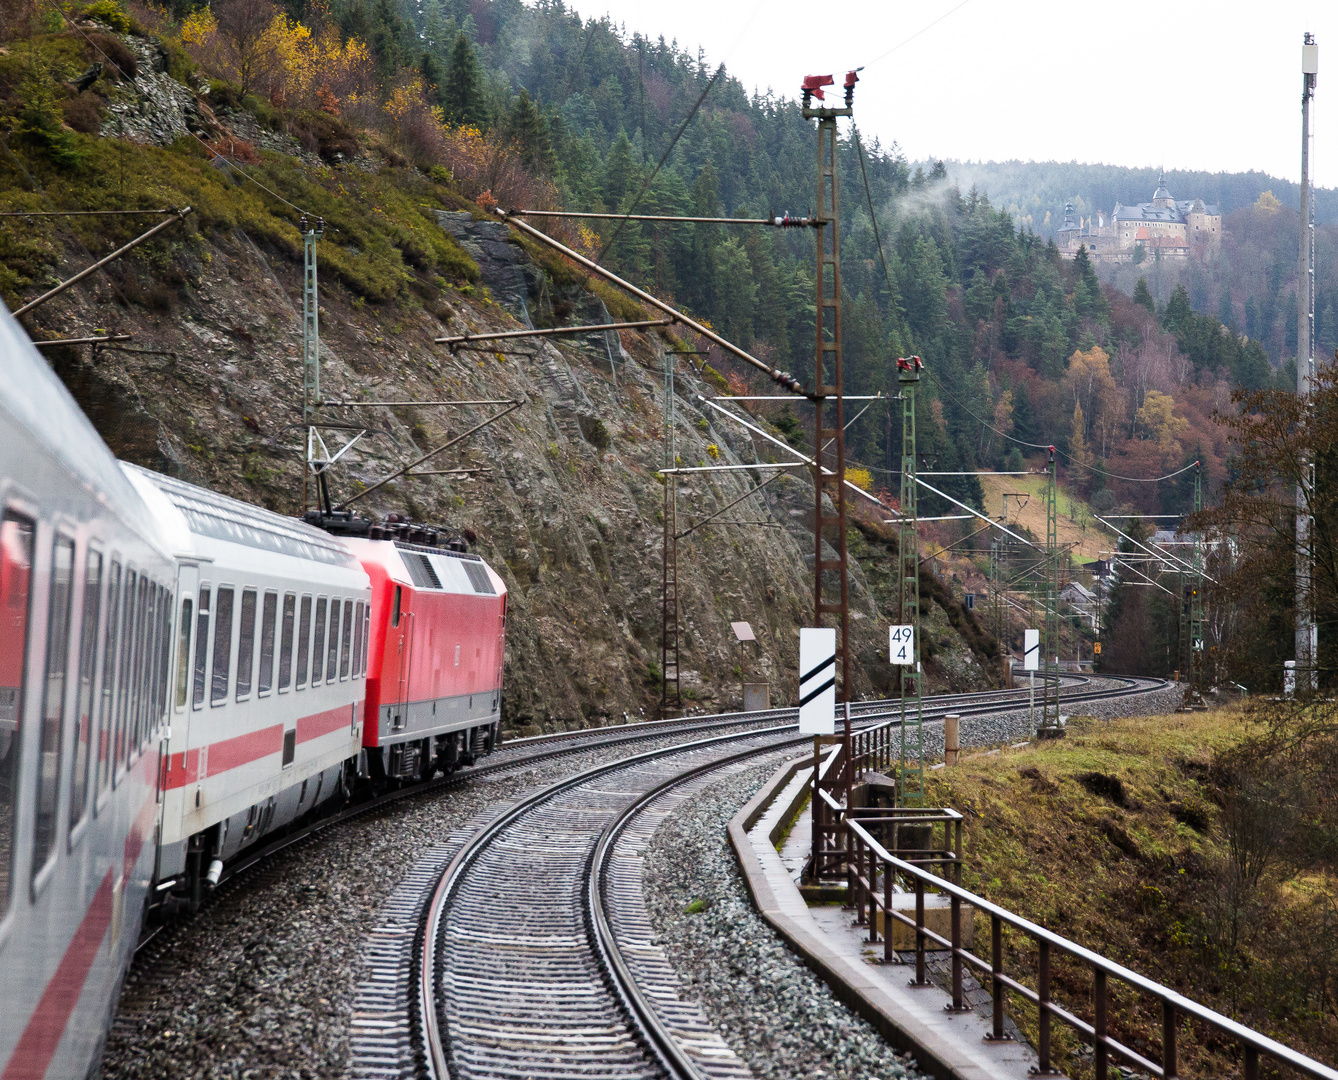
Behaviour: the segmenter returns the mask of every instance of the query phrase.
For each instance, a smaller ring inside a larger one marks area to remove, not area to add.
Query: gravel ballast
[[[410,798],[343,823],[267,862],[207,903],[197,916],[164,930],[132,967],[108,1039],[103,1076],[132,1078],[161,1076],[334,1078],[346,1075],[353,990],[363,976],[362,948],[384,901],[423,852],[484,811],[577,771],[677,742],[680,737],[667,733],[660,738],[578,752],[476,779],[462,786]],[[663,922],[671,958],[691,953],[693,927],[749,926],[736,951],[700,976],[726,984],[723,992],[701,990],[709,1016],[732,1015],[717,1021],[730,1044],[763,1076],[850,1076],[863,1080],[912,1075],[873,1031],[830,996],[752,912],[725,843],[725,821],[762,781],[767,770],[729,781],[693,800],[656,835],[646,893],[653,917]],[[1026,709],[993,717],[963,718],[962,745],[993,745],[1028,735]],[[1138,697],[1076,704],[1064,710],[1097,717],[1167,711],[1179,703],[1180,690],[1172,689]],[[699,830],[700,859],[687,858],[685,841],[678,872],[698,875],[680,882],[668,868],[664,837],[682,828]],[[925,726],[927,754],[941,751],[941,723]],[[701,897],[710,905],[700,916],[682,916],[682,908]],[[792,1028],[781,1022],[789,1013],[817,1009]],[[810,1043],[829,1047],[830,1058],[805,1057]],[[721,922],[722,905],[740,910]]]
[[[910,1058],[897,1054],[872,1027],[842,1004],[754,911],[727,840],[726,824],[775,769],[770,764],[713,785],[684,803],[657,829],[645,862],[646,903],[658,939],[685,986],[681,992],[698,1003],[731,1047],[760,1078],[824,1077],[834,1080],[888,1080],[921,1077]]]
[[[471,781],[462,786],[403,800],[339,825],[270,860],[209,901],[195,917],[163,930],[131,967],[108,1038],[102,1076],[129,1078],[175,1076],[210,1078],[284,1077],[305,1080],[328,1080],[346,1075],[353,990],[363,976],[362,947],[383,903],[420,854],[477,815],[581,770],[678,742],[680,736],[669,735],[608,748],[594,748]]]

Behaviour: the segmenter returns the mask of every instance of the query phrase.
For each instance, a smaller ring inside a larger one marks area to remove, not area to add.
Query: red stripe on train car
[[[296,727],[296,742],[302,743],[318,738],[340,729],[347,728],[351,730],[353,722],[353,711],[357,705],[346,705],[320,713],[299,718]]]
[[[109,870],[94,896],[93,900],[27,1025],[0,1080],[40,1080],[45,1074],[84,986],[112,917],[113,872]]]
[[[282,751],[283,727],[281,723],[254,732],[209,744],[206,776],[214,776]],[[298,743],[318,738],[352,724],[350,709],[356,707],[351,704],[299,718],[296,725]],[[198,748],[169,756],[164,787],[169,790],[181,788],[203,779],[198,768],[200,753]]]
[[[112,918],[113,870],[108,870],[32,1015],[0,1080],[39,1080],[45,1075],[84,987]],[[142,805],[125,842],[123,880],[129,879],[153,825],[157,807],[156,797],[151,792]],[[145,755],[144,760],[150,760],[153,755]]]

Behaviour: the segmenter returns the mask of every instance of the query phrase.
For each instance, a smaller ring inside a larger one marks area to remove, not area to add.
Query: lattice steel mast
[[[853,116],[853,94],[858,75],[851,70],[844,81],[845,103],[843,108],[813,107],[813,97],[823,101],[822,87],[834,84],[831,76],[806,77],[802,86],[804,119],[817,119],[817,207],[814,222],[816,230],[816,323],[815,366],[812,398],[814,405],[814,625],[821,627],[828,615],[837,617],[836,703],[849,703],[849,600],[847,567],[844,423],[838,171],[836,118]],[[835,481],[831,491],[835,513],[826,512],[823,498],[827,490],[824,473]],[[830,535],[835,558],[824,557],[825,533]],[[849,753],[849,712],[846,708],[844,735]],[[836,580],[823,581],[830,573]]]
[[[303,327],[302,362],[303,422],[307,427],[307,453],[303,471],[303,513],[308,507],[308,481],[311,470],[312,446],[315,441],[315,422],[318,408],[321,403],[320,370],[319,309],[316,242],[323,234],[323,218],[317,218],[314,227],[304,214],[299,222],[304,244]]]
[[[924,766],[918,538],[918,520],[916,422],[916,396],[922,365],[921,359],[916,356],[897,360],[898,377],[903,403],[900,503],[901,518],[898,549],[899,601],[899,624],[912,626],[913,664],[899,667],[901,722],[900,757],[896,791],[898,806],[922,806],[924,802]]]
[[[663,506],[662,597],[661,718],[666,717],[670,709],[682,709],[679,670],[679,631],[677,576],[676,473],[669,472],[663,476]],[[673,470],[677,464],[675,426],[674,358],[672,353],[664,350],[663,411],[664,439],[663,447],[664,470]]]
[[[1059,669],[1058,660],[1059,638],[1058,599],[1060,566],[1060,554],[1057,536],[1057,471],[1055,446],[1050,446],[1047,470],[1046,503],[1046,530],[1044,600],[1045,632],[1042,639],[1042,662],[1040,666],[1043,677],[1042,692],[1043,696],[1042,711],[1037,730],[1038,737],[1056,737],[1063,734],[1059,713]]]

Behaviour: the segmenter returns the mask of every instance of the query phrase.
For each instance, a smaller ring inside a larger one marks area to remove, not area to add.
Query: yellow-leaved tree
[[[1178,439],[1189,427],[1188,420],[1174,415],[1174,400],[1171,396],[1156,390],[1150,390],[1145,397],[1142,407],[1138,410],[1135,421],[1138,432],[1141,436],[1155,442],[1162,456],[1163,463],[1168,465],[1179,460],[1184,453]]]

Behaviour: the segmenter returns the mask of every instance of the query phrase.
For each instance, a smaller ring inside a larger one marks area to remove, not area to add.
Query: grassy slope
[[[985,512],[992,517],[998,517],[1002,504],[1002,497],[1005,492],[1026,492],[1029,496],[1019,512],[1017,499],[1008,499],[1008,522],[1021,524],[1043,543],[1046,534],[1045,491],[1046,479],[1040,476],[998,476],[986,474],[979,477],[985,499]],[[1078,496],[1065,489],[1061,483],[1058,498],[1057,530],[1060,544],[1073,544],[1073,556],[1076,561],[1087,562],[1100,557],[1099,551],[1114,549],[1117,539],[1092,519],[1090,507]]]
[[[1226,846],[1207,779],[1213,754],[1244,732],[1244,720],[1237,710],[1210,713],[1127,719],[1106,724],[1078,718],[1068,739],[1016,753],[972,758],[953,770],[936,772],[930,786],[931,805],[953,806],[968,816],[964,884],[992,901],[1243,1022],[1266,1025],[1273,1036],[1323,1060],[1333,1060],[1332,1022],[1277,1017],[1275,1001],[1251,999],[1228,975],[1205,968],[1197,954]],[[1125,992],[1114,993],[1111,1032],[1128,1046],[1160,1047],[1160,1008]],[[1231,1054],[1205,1049],[1202,1034],[1183,1031],[1180,1040],[1185,1075],[1230,1075],[1238,1068]],[[1091,975],[1075,965],[1059,963],[1054,973],[1055,998],[1091,1022]],[[1285,910],[1274,912],[1253,945],[1256,965],[1274,963],[1284,974],[1292,959],[1273,942],[1273,924],[1292,921]],[[1034,987],[1035,951],[1025,939],[1006,937],[1006,970]],[[1091,1076],[1091,1063],[1076,1059],[1077,1040],[1057,1024],[1056,1066],[1072,1077]],[[1123,796],[1097,795],[1080,779],[1087,773],[1119,778]],[[1012,1001],[1009,1009],[1025,1032],[1035,1038],[1035,1014]],[[1283,892],[1316,888],[1314,880],[1300,878],[1283,884]],[[988,950],[989,924],[979,916],[976,941]]]

